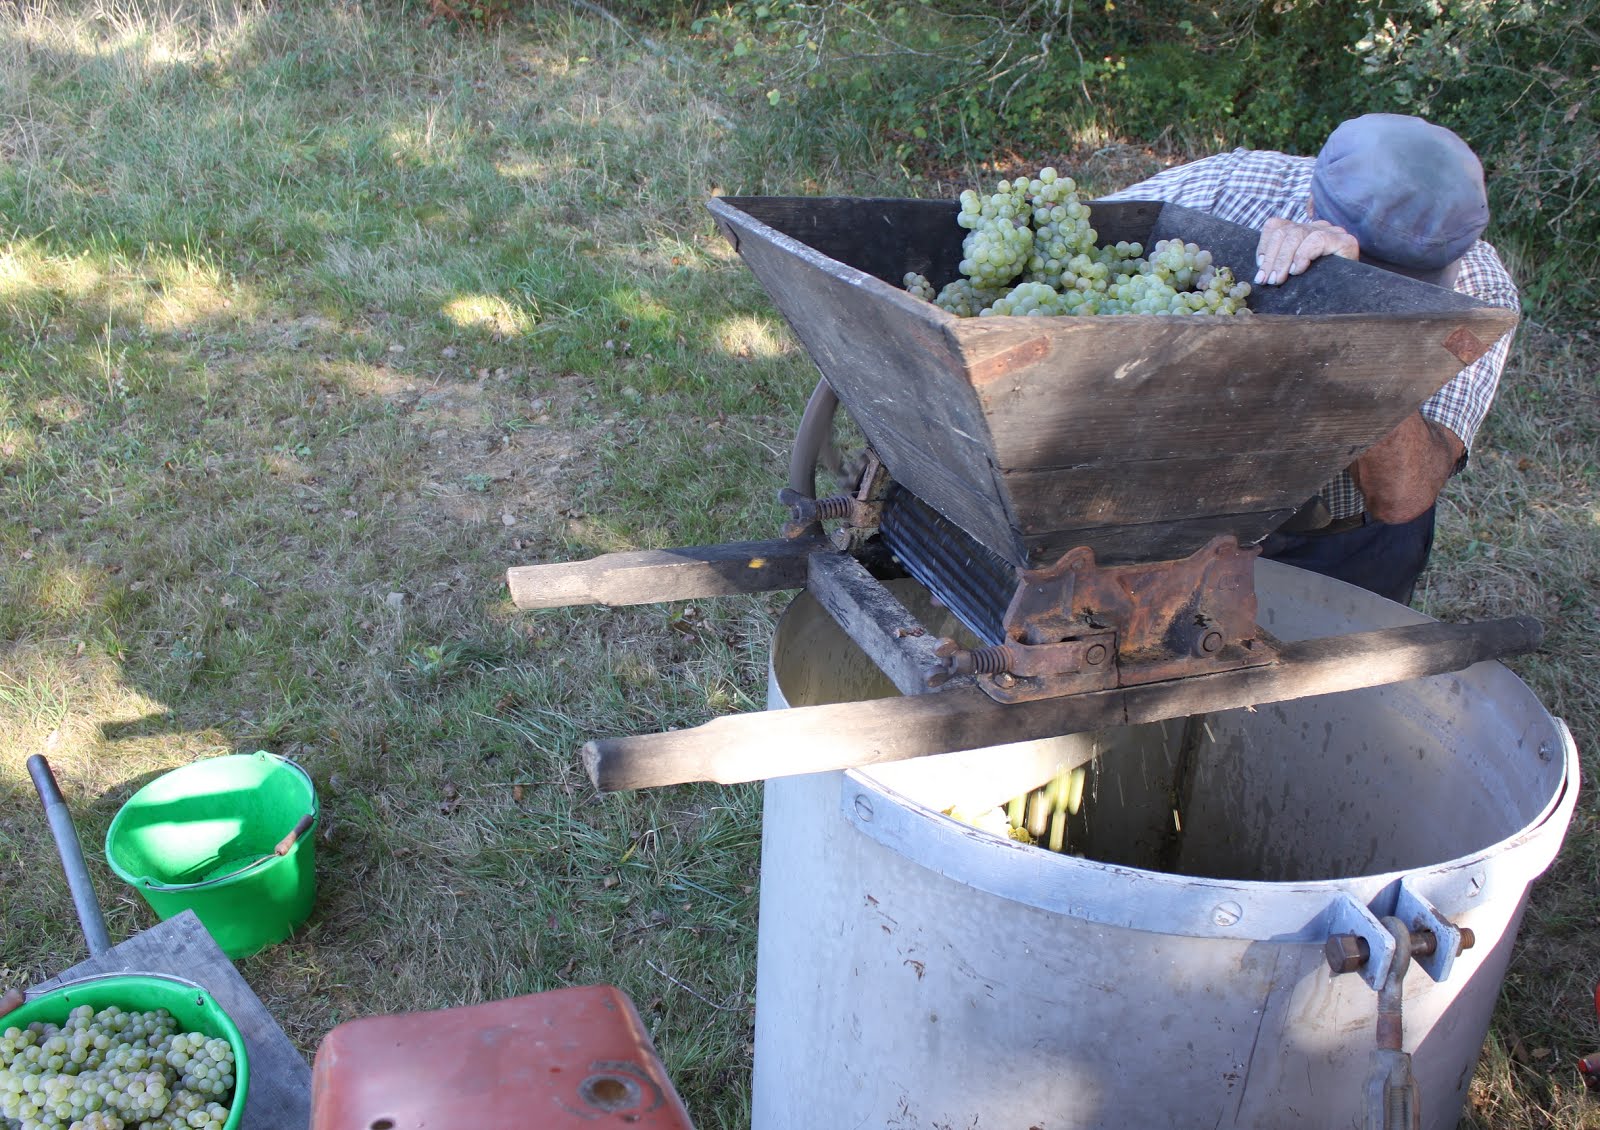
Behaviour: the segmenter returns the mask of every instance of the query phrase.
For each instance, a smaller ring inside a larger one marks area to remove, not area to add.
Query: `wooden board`
[[[938,255],[959,257],[960,243],[936,232],[947,224],[959,235],[949,207],[938,202],[877,201],[823,202],[801,198],[763,198],[762,219],[782,228],[757,221],[734,206],[749,200],[729,198],[709,205],[726,235],[765,285],[775,303],[894,478],[1008,560],[1019,560],[1023,551],[993,465],[988,428],[973,388],[958,377],[963,367],[955,339],[947,332],[948,314],[873,275],[838,261],[802,240],[809,240],[885,271],[896,254],[907,264],[896,277]]]
[[[880,584],[855,558],[843,553],[816,553],[810,558],[807,590],[834,619],[849,638],[866,653],[904,696],[928,692],[927,678],[939,661],[933,652],[938,642],[884,585]]]
[[[622,606],[799,588],[805,586],[808,555],[826,544],[815,536],[607,554],[589,560],[514,567],[507,570],[508,587],[515,605],[523,609],[544,609],[580,605]]]
[[[589,741],[582,759],[594,783],[603,790],[635,789],[696,781],[727,783],[853,767],[1162,720],[1381,685],[1463,669],[1477,662],[1531,650],[1542,640],[1542,626],[1528,617],[1459,625],[1429,622],[1280,645],[1278,664],[1005,705],[988,697],[978,685],[966,685],[927,694],[724,716],[697,727],[672,732]]]
[[[1194,551],[1189,546],[1204,545],[1217,536],[1231,535],[1246,545],[1276,529],[1293,515],[1294,507],[1279,510],[1239,514],[1227,514],[1180,520],[1112,526],[1069,526],[1025,537],[1024,542],[1029,560],[1041,566],[1052,564],[1071,549],[1082,545],[1094,551],[1098,565],[1108,565],[1181,559]]]
[[[1106,561],[1185,556],[1217,532],[1255,541],[1516,324],[1516,313],[1363,264],[1328,258],[1281,286],[1256,289],[1248,317],[1155,317],[957,318],[903,292],[903,273],[917,269],[937,285],[955,276],[962,236],[955,202],[754,197],[713,200],[710,210],[763,283],[894,478],[1012,565],[1042,565],[1073,530]],[[1258,232],[1193,210],[1147,202],[1093,202],[1094,220],[1102,241],[1180,237],[1198,242],[1245,279],[1252,275]]]
[[[36,986],[31,992],[47,991],[86,977],[111,973],[164,973],[197,983],[209,991],[241,1031],[250,1065],[250,1078],[240,1130],[307,1130],[310,1123],[311,1068],[192,912],[187,910]]]

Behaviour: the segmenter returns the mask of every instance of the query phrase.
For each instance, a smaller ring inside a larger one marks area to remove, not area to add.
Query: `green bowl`
[[[208,991],[190,982],[157,974],[116,974],[93,977],[68,984],[30,1000],[0,1019],[0,1031],[10,1027],[23,1028],[34,1021],[63,1025],[73,1009],[86,1004],[97,1011],[112,1005],[130,1011],[168,1010],[183,1031],[228,1040],[234,1055],[235,1090],[224,1130],[237,1130],[243,1116],[249,1075],[248,1058],[240,1030]]]

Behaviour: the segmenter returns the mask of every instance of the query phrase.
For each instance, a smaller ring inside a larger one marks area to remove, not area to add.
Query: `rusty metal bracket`
[[[971,673],[990,697],[1002,702],[1019,702],[1116,687],[1116,637],[1114,632],[1094,632],[1052,644],[1027,644],[1016,642],[970,650],[960,649],[951,639],[942,640],[934,652],[944,663],[929,673],[926,683],[935,688],[954,677]]]
[[[1257,624],[1253,569],[1258,547],[1241,548],[1232,536],[1219,536],[1186,559],[1101,567],[1088,547],[1075,547],[1047,568],[1018,570],[1018,584],[1004,617],[1005,644],[964,653],[952,644],[943,651],[944,665],[930,675],[930,686],[959,673],[976,673],[985,692],[999,701],[1017,702],[1119,686],[1133,686],[1276,662],[1276,650]]]
[[[1347,893],[1341,892],[1330,909],[1330,935],[1324,951],[1331,971],[1335,975],[1358,971],[1373,991],[1380,991],[1396,956],[1397,943],[1394,937],[1372,911]]]
[[[841,520],[845,523],[831,535],[831,541],[841,552],[850,552],[877,530],[882,515],[882,501],[892,480],[875,453],[868,449],[866,462],[856,493],[813,499],[790,487],[782,488],[778,493],[778,501],[790,510],[790,517],[785,523],[782,535],[793,540],[814,532],[819,522]]]
[[[1456,957],[1476,944],[1472,929],[1453,925],[1403,881],[1394,916],[1381,919],[1346,893],[1331,908],[1330,926],[1332,931],[1325,945],[1325,958],[1334,976],[1358,971],[1371,988],[1380,993],[1397,961],[1416,961],[1436,981],[1443,981]],[[1401,955],[1394,928],[1395,923],[1404,928],[1407,951]]]

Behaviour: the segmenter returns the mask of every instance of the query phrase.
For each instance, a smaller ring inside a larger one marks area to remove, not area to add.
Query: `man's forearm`
[[[1465,453],[1465,444],[1451,430],[1417,413],[1411,415],[1357,460],[1351,469],[1353,479],[1365,498],[1367,511],[1375,520],[1389,524],[1410,521],[1430,508]]]

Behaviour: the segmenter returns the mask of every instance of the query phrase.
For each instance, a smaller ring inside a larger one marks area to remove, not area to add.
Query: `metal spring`
[[[1008,671],[1012,665],[1013,655],[1009,648],[1004,645],[993,645],[975,649],[969,652],[974,674],[994,674]]]
[[[816,500],[815,505],[815,518],[823,520],[831,520],[847,518],[851,516],[853,499],[846,495],[838,495]]]

